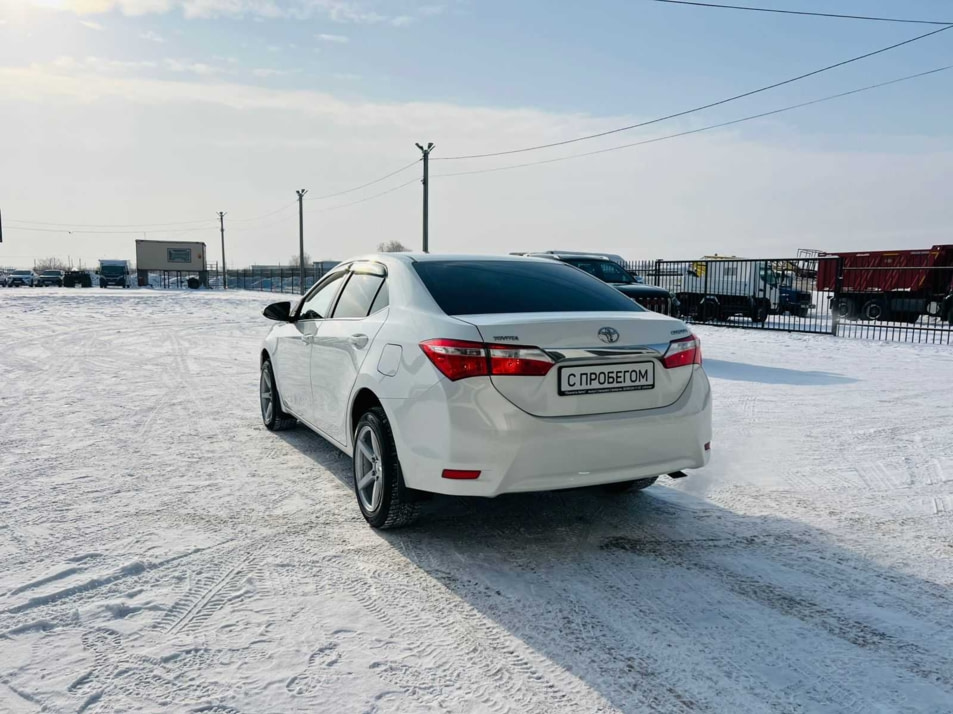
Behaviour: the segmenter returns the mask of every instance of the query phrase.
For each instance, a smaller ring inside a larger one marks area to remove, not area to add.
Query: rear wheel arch
[[[355,395],[351,403],[348,439],[352,440],[358,423],[360,419],[366,412],[375,407],[380,407],[383,411],[383,406],[375,393],[370,389],[366,387],[362,387]]]

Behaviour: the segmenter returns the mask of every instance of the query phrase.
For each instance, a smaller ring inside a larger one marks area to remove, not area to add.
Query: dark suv
[[[680,314],[677,300],[670,292],[663,288],[644,284],[635,278],[617,263],[607,258],[586,254],[559,253],[548,252],[546,253],[528,253],[527,256],[554,259],[574,266],[613,286],[639,304],[649,310],[676,317]]]

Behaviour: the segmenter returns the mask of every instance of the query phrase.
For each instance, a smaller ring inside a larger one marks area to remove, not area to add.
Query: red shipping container
[[[953,245],[939,245],[927,250],[911,250],[828,253],[824,256],[837,256],[843,259],[843,292],[887,292],[900,291],[940,293],[951,290],[951,271],[925,269],[953,266]],[[817,286],[819,290],[833,290],[836,284],[837,262],[821,260],[818,265]]]

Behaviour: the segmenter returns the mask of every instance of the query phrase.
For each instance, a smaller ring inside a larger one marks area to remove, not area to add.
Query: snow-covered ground
[[[665,478],[648,491],[619,497],[591,491],[520,495],[491,501],[433,500],[419,526],[381,534],[363,524],[350,489],[350,465],[343,455],[306,430],[272,435],[259,424],[257,396],[257,346],[268,326],[258,312],[273,296],[249,293],[58,290],[0,291],[0,712],[430,712],[950,712],[953,701],[953,348],[699,327],[715,393],[715,448],[711,467],[678,482]]]

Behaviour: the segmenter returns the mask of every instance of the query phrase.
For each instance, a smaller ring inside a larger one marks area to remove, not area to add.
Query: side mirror
[[[271,304],[264,309],[262,314],[267,318],[275,321],[292,322],[291,311],[292,307],[290,302],[285,301]]]

